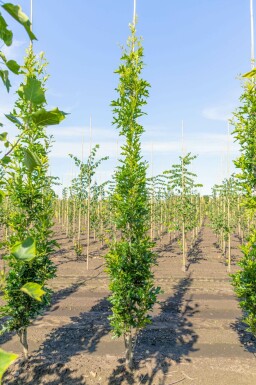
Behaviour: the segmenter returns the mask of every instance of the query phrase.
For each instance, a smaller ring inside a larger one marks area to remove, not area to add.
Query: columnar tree
[[[145,130],[137,120],[145,114],[142,109],[148,96],[149,83],[141,78],[141,74],[143,67],[143,48],[140,41],[136,36],[135,25],[130,25],[131,33],[121,59],[121,64],[116,72],[119,76],[119,84],[116,90],[120,96],[112,102],[114,117],[113,123],[119,130],[119,135],[125,138],[125,143],[122,147],[122,158],[114,176],[116,184],[113,197],[114,218],[117,230],[121,234],[117,241],[113,241],[109,252],[106,256],[107,270],[110,277],[110,288],[112,292],[110,299],[112,306],[111,324],[115,337],[123,336],[126,350],[126,365],[131,369],[133,365],[133,353],[138,332],[150,322],[149,312],[153,307],[160,289],[154,286],[154,278],[151,268],[156,262],[156,257],[151,249],[153,245],[148,236],[149,224],[149,210],[146,183],[146,175],[147,163],[142,160],[141,149],[141,135]]]
[[[51,145],[51,138],[47,136],[45,126],[59,123],[66,115],[57,109],[49,111],[45,109],[46,104],[45,93],[45,82],[47,78],[45,71],[46,64],[42,53],[38,59],[34,54],[31,44],[22,69],[25,75],[24,80],[17,92],[18,99],[11,114],[7,115],[8,119],[15,124],[19,132],[15,147],[8,158],[8,168],[4,177],[4,191],[10,202],[10,214],[6,219],[6,225],[9,230],[9,234],[6,244],[7,251],[5,258],[8,262],[9,267],[3,290],[6,303],[1,309],[1,315],[8,317],[3,330],[16,331],[23,346],[25,358],[28,358],[27,328],[35,317],[43,312],[44,307],[49,304],[51,291],[47,286],[47,281],[55,276],[56,268],[49,256],[57,243],[52,239],[53,211],[52,201],[54,197],[54,193],[51,187],[52,178],[48,176],[48,170],[49,164],[48,155]]]
[[[250,214],[250,230],[247,242],[242,248],[243,256],[239,264],[242,269],[233,275],[233,283],[236,293],[241,299],[240,304],[245,313],[245,321],[248,325],[251,331],[256,335],[256,230],[255,226],[256,212],[256,90],[255,86],[256,78],[256,69],[243,76],[250,79],[245,81],[244,88],[244,92],[240,99],[242,104],[235,113],[233,122],[234,128],[234,135],[240,146],[241,155],[235,162],[236,167],[240,169],[238,176],[242,185],[246,192],[243,203]]]

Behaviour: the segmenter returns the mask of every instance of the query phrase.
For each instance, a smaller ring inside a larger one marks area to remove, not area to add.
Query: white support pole
[[[31,27],[30,28],[32,32],[33,18],[33,0],[30,0],[30,17]]]
[[[134,0],[134,5],[133,20],[133,24],[135,27],[136,21],[136,12],[137,0]]]
[[[250,0],[250,15],[251,33],[251,62],[252,70],[255,66],[254,47],[254,21],[253,4],[253,0]]]
[[[230,124],[228,120],[227,133],[227,177],[229,180],[230,176],[230,138],[231,140],[230,135]]]

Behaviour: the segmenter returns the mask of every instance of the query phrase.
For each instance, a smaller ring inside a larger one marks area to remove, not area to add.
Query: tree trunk
[[[20,342],[23,348],[23,350],[25,361],[28,361],[28,350],[27,333],[27,328],[22,328],[18,331],[19,339],[20,337]]]
[[[132,337],[132,333],[130,332],[125,334],[124,335],[125,353],[125,360],[126,366],[129,370],[133,370],[133,357],[134,349]]]

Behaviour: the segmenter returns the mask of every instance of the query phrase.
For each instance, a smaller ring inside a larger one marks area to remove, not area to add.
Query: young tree
[[[141,151],[141,136],[145,129],[137,121],[145,114],[142,110],[148,96],[149,83],[140,77],[143,67],[143,48],[140,41],[136,36],[135,23],[130,26],[131,34],[127,42],[128,48],[122,53],[121,64],[116,72],[119,76],[119,84],[116,90],[119,94],[118,98],[112,102],[114,117],[113,123],[119,130],[119,135],[125,137],[125,143],[122,147],[122,158],[114,176],[116,184],[113,196],[113,207],[117,231],[120,232],[120,238],[112,243],[110,250],[106,257],[107,270],[110,277],[110,287],[112,294],[110,299],[113,314],[109,316],[115,337],[124,336],[126,355],[126,364],[131,370],[133,366],[133,353],[138,332],[150,322],[149,312],[153,307],[160,289],[154,286],[154,278],[151,267],[156,263],[156,257],[151,249],[153,245],[148,236],[149,224],[149,209],[146,185],[146,162],[142,160]]]
[[[55,276],[56,267],[49,257],[57,243],[52,239],[53,211],[52,204],[54,193],[51,187],[52,178],[47,175],[49,166],[48,155],[51,145],[51,137],[47,136],[45,126],[59,123],[66,115],[57,109],[49,111],[45,109],[46,102],[45,95],[45,82],[47,78],[45,71],[46,65],[43,54],[38,58],[34,55],[32,45],[30,45],[22,69],[26,76],[18,91],[18,99],[11,114],[7,115],[8,119],[15,124],[19,132],[15,147],[8,160],[8,168],[4,177],[4,190],[10,204],[10,213],[6,220],[6,225],[9,230],[9,235],[6,243],[7,253],[5,258],[8,262],[9,267],[3,290],[6,303],[0,310],[2,316],[8,317],[3,330],[16,331],[23,347],[26,360],[28,355],[27,329],[33,319],[42,312],[45,306],[49,304],[51,291],[47,286],[47,281]]]
[[[90,245],[91,213],[91,201],[93,196],[94,188],[93,183],[93,178],[96,172],[96,170],[103,161],[108,159],[108,156],[102,158],[98,160],[95,159],[99,146],[97,143],[90,151],[89,157],[86,162],[84,162],[75,156],[71,154],[69,154],[71,158],[75,160],[75,164],[79,169],[79,175],[72,180],[72,191],[76,200],[78,212],[78,225],[77,236],[76,249],[81,251],[82,253],[80,240],[81,230],[81,218],[82,214],[86,214],[87,230],[87,271],[89,268],[89,251]]]
[[[172,166],[171,170],[164,171],[170,186],[176,197],[175,207],[177,211],[174,219],[176,228],[182,235],[182,249],[183,253],[182,264],[182,270],[185,272],[187,268],[186,266],[187,260],[186,256],[187,252],[187,233],[197,227],[198,227],[198,222],[197,207],[198,199],[194,199],[195,193],[195,189],[203,186],[195,182],[196,174],[189,171],[189,167],[191,163],[196,157],[188,153],[187,155],[180,157],[180,163]]]
[[[241,298],[240,305],[245,312],[245,321],[248,325],[250,331],[256,335],[256,231],[255,227],[256,213],[256,90],[255,86],[256,76],[256,68],[243,76],[248,79],[244,85],[244,92],[240,99],[242,106],[235,112],[233,121],[235,138],[239,142],[240,146],[241,155],[235,162],[236,167],[240,169],[240,173],[236,176],[240,179],[242,186],[246,192],[243,203],[250,214],[250,232],[247,243],[242,248],[243,256],[239,264],[242,269],[232,276],[234,288],[239,298]]]
[[[1,3],[1,8],[5,11],[14,19],[23,26],[27,33],[31,41],[36,39],[36,38],[31,29],[31,23],[27,15],[24,13],[19,5],[15,5],[11,3]],[[9,71],[17,75],[22,73],[21,69],[18,63],[14,60],[8,60],[0,48],[0,58],[1,62],[0,73],[0,77],[4,85],[9,92],[11,85],[9,78]],[[8,27],[7,22],[0,11],[0,41],[8,47],[12,45],[13,39],[13,33]]]

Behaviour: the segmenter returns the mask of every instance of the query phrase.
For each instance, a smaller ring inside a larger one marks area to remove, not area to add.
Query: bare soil
[[[256,385],[256,340],[251,334],[246,332],[246,326],[241,321],[242,314],[230,283],[230,278],[226,270],[225,261],[216,245],[216,239],[208,225],[203,228],[196,244],[188,256],[188,270],[184,273],[181,269],[181,252],[177,242],[170,243],[167,233],[157,244],[155,249],[158,255],[158,265],[155,269],[156,285],[160,285],[164,292],[159,298],[160,302],[155,306],[152,316],[152,324],[140,333],[135,354],[135,369],[132,374],[126,371],[124,365],[124,346],[122,338],[113,340],[108,320],[111,310],[107,299],[109,295],[107,275],[104,271],[104,256],[106,249],[97,242],[92,242],[88,272],[84,259],[77,260],[72,243],[66,237],[61,228],[57,225],[56,232],[61,248],[53,257],[58,267],[57,278],[51,283],[54,293],[52,307],[29,328],[28,336],[31,355],[29,365],[25,367],[20,358],[5,375],[3,383],[7,385],[40,385],[44,384],[53,385],[129,385],[133,384],[164,385],[180,384],[185,385]],[[1,338],[1,347],[9,351],[22,353],[17,337],[13,335],[6,335]],[[236,263],[241,255],[238,237],[232,237],[232,267],[233,273],[237,268]]]

